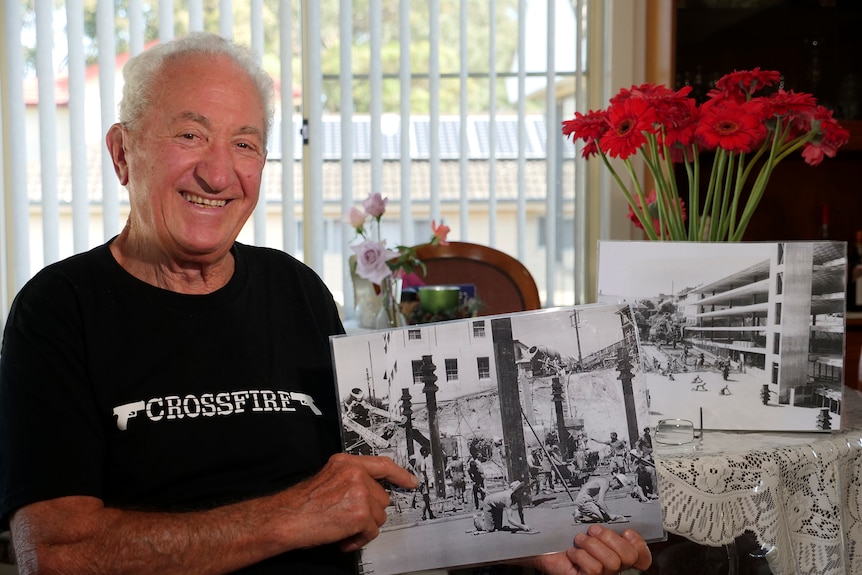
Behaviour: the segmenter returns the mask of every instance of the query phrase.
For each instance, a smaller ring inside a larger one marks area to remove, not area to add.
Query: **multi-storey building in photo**
[[[684,337],[695,345],[736,363],[742,369],[753,367],[763,369],[772,383],[778,385],[778,402],[782,404],[829,407],[835,412],[838,407],[843,372],[846,246],[839,242],[793,242],[775,244],[775,250],[769,258],[718,280],[688,290],[680,296],[686,320]]]

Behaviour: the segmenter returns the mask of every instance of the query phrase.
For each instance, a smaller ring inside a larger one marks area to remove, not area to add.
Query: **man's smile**
[[[184,191],[181,195],[186,201],[202,207],[213,208],[223,207],[227,204],[227,200],[217,200],[209,199],[194,195]]]

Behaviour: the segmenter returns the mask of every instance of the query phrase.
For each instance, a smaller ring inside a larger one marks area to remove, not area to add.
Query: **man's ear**
[[[128,164],[126,158],[125,137],[127,133],[124,127],[120,123],[116,123],[111,126],[106,135],[106,144],[113,163],[114,169],[121,185],[126,186],[129,180],[128,171]]]

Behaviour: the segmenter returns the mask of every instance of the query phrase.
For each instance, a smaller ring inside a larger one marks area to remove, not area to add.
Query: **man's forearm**
[[[288,550],[302,546],[299,532],[294,542],[290,536],[289,517],[285,517],[282,525],[274,529],[266,498],[245,502],[201,512],[179,513],[151,513],[105,508],[96,498],[70,497],[31,505],[18,512],[13,521],[13,535],[21,573],[94,573],[208,575],[227,573]]]
[[[391,499],[379,480],[384,480],[406,489],[416,488],[418,484],[415,477],[386,457],[334,454],[316,475],[276,494],[205,511],[184,513],[152,513],[106,508],[98,498],[78,496],[57,498],[27,505],[12,516],[13,537],[24,574],[80,573],[209,575],[227,573],[290,550],[337,543],[343,551],[357,551],[379,534]]]

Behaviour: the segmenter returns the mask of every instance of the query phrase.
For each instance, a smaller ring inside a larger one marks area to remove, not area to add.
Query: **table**
[[[862,393],[846,387],[842,407],[842,430],[822,433],[754,433],[705,431],[700,443],[683,446],[657,446],[655,453],[664,526],[667,531],[703,545],[716,546],[729,545],[746,531],[752,531],[764,548],[770,568],[775,575],[795,574],[832,575],[862,572]]]

